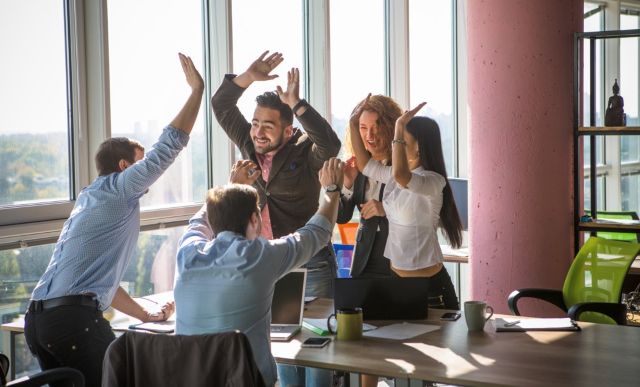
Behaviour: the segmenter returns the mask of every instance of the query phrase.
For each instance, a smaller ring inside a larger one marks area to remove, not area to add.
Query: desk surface
[[[273,354],[278,362],[297,365],[373,374],[401,379],[423,380],[472,386],[500,385],[507,386],[568,385],[591,386],[617,386],[636,385],[640,379],[640,368],[637,363],[640,356],[640,330],[636,327],[595,324],[580,322],[581,332],[497,332],[489,322],[484,332],[468,333],[463,317],[454,322],[439,322],[442,311],[431,310],[429,319],[420,322],[438,325],[441,329],[402,341],[368,338],[352,342],[333,341],[325,348],[301,348],[301,342],[315,335],[304,328],[291,342],[271,344]],[[314,318],[326,317],[333,309],[331,300],[319,299],[309,304],[304,316]],[[23,321],[2,324],[2,329],[16,333],[23,331]],[[390,323],[373,321],[374,325],[380,326]]]
[[[475,386],[496,385],[515,386],[554,385],[611,386],[636,385],[640,379],[640,368],[637,363],[640,352],[640,329],[633,327],[580,323],[582,332],[496,332],[491,322],[487,324],[485,332],[468,333],[463,315],[457,322],[439,322],[440,311],[432,310],[426,323],[440,325],[441,329],[404,341],[365,338],[360,341],[350,342],[333,341],[326,347],[319,349],[301,348],[300,343],[313,334],[305,329],[291,341],[286,343],[272,343],[272,353],[278,362],[307,366],[381,375],[389,377],[422,380]],[[332,309],[331,300],[317,300],[310,304],[304,316],[315,318],[325,317]]]

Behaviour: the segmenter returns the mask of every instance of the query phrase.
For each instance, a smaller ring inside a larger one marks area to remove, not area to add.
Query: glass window
[[[256,105],[255,100],[257,96],[267,91],[275,91],[278,85],[285,89],[287,85],[287,71],[294,67],[299,68],[300,72],[300,93],[303,98],[305,76],[303,42],[304,32],[303,23],[302,0],[282,0],[275,2],[248,0],[234,0],[232,4],[233,68],[234,73],[239,74],[245,71],[251,63],[265,51],[282,53],[284,60],[272,73],[280,76],[272,81],[255,82],[247,90],[238,102],[238,107],[247,120],[251,122]],[[214,85],[218,85],[221,80],[213,80]],[[296,121],[294,125],[300,127]]]
[[[140,297],[172,290],[173,288],[178,242],[186,230],[186,227],[175,227],[166,229],[153,230],[141,232],[138,240],[137,247],[132,260],[121,282],[121,286],[133,297]]]
[[[148,0],[134,1],[115,0],[108,3],[109,37],[109,55],[111,122],[111,136],[121,136],[133,138],[141,142],[147,150],[154,144],[165,126],[171,122],[188,97],[190,89],[186,83],[178,58],[178,51],[190,56],[204,77],[201,1],[192,0],[177,2]],[[143,207],[167,205],[202,201],[207,187],[206,141],[204,127],[204,115],[201,110],[192,133],[190,142],[175,162],[140,201]],[[207,100],[203,102],[203,108],[208,106]]]
[[[452,174],[454,166],[454,158],[455,134],[453,110],[454,98],[453,65],[453,6],[451,1],[428,2],[419,0],[411,0],[409,4],[410,80],[410,103],[412,107],[421,102],[428,102],[419,114],[428,116],[436,120],[440,128],[444,155],[448,173]]]
[[[334,1],[330,2],[331,94],[331,123],[339,138],[344,140],[349,117],[356,104],[366,97],[368,93],[377,94],[385,94],[385,36],[384,1],[358,0],[350,1]]]
[[[605,180],[604,176],[598,176],[596,184],[597,196],[597,208],[600,212],[605,210],[604,204],[605,202]],[[584,181],[584,209],[585,213],[591,210],[591,199],[590,178],[587,176],[585,176]]]
[[[0,173],[0,206],[34,202],[70,199],[70,182],[69,131],[67,92],[66,48],[64,4],[60,1],[38,0],[31,1],[5,0],[0,3],[0,50],[3,54],[0,75]]]
[[[600,38],[595,44],[596,48],[595,58],[596,68],[594,69],[596,82],[595,89],[596,100],[595,103],[596,110],[595,115],[595,125],[603,125],[602,103],[602,79],[603,75],[602,62],[602,46],[603,42]],[[584,53],[583,57],[584,65],[583,76],[584,98],[583,102],[584,106],[583,113],[583,126],[591,126],[590,117],[590,90],[591,86],[590,79],[591,70],[590,65],[590,39],[584,39]],[[603,12],[598,12],[584,19],[584,31],[587,32],[603,31]],[[585,13],[590,5],[585,3]]]
[[[638,112],[639,108],[639,83],[638,75],[640,52],[640,39],[637,37],[620,39],[620,94],[624,99],[624,109],[626,116],[627,126],[640,126],[640,121]],[[622,163],[640,161],[640,142],[638,136],[621,136],[621,159]],[[640,28],[640,17],[637,15],[621,15],[620,23],[623,30]]]
[[[2,295],[0,299],[0,322],[4,324],[23,317],[33,290],[47,266],[54,249],[54,244],[0,251],[0,291]],[[15,359],[16,375],[20,376],[39,371],[39,366],[36,360],[31,354],[24,340],[24,335],[19,335],[16,341],[16,354]],[[0,331],[0,342],[3,343],[2,352],[9,353],[9,347],[8,332]]]
[[[622,200],[621,207],[622,211],[635,211],[637,212],[640,207],[640,174],[635,174],[623,175],[621,178],[621,182]]]

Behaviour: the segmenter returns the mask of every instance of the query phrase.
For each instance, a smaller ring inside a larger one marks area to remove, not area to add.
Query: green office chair
[[[626,325],[626,306],[621,303],[621,291],[623,282],[634,259],[640,251],[640,244],[610,240],[597,237],[590,237],[579,251],[572,264],[566,277],[562,290],[540,289],[522,289],[513,291],[508,298],[508,306],[513,314],[520,315],[517,305],[519,299],[528,297],[537,298],[551,303],[563,310],[574,320],[611,324]]]
[[[638,215],[635,211],[623,211],[619,212],[603,211],[597,211],[597,219],[612,220],[639,220]],[[617,232],[605,231],[597,231],[597,236],[602,238],[636,243],[640,241],[639,235],[635,233]]]

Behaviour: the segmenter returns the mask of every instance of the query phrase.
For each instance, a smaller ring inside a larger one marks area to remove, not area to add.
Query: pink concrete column
[[[470,147],[470,244],[471,298],[487,301],[499,313],[507,313],[507,296],[514,289],[527,287],[560,288],[573,256],[572,128],[573,32],[582,31],[583,2],[576,0],[472,0],[467,2],[467,11]],[[539,302],[523,303],[525,314],[552,315],[552,309]]]

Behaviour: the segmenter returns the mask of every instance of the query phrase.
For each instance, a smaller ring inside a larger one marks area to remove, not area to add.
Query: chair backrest
[[[103,368],[102,387],[127,386],[176,386],[181,385],[197,387],[202,386],[223,385],[264,386],[264,381],[258,369],[247,337],[241,332],[227,332],[216,334],[188,335],[158,335],[128,331],[110,344],[106,352]]]
[[[81,387],[85,387],[84,375],[79,371],[75,369],[67,367],[61,367],[47,370],[12,381],[7,383],[7,377],[10,367],[10,359],[5,355],[0,352],[0,386],[5,387],[38,387],[50,384],[54,382],[65,382],[64,386]]]
[[[341,239],[342,244],[355,245],[356,241],[356,237],[358,226],[359,228],[359,223],[348,222],[350,223],[338,224],[338,228],[340,233]]]
[[[589,302],[619,303],[621,298],[621,291],[623,282],[631,264],[640,251],[640,244],[635,243],[623,242],[596,237],[591,237],[584,244],[575,258],[566,276],[563,288],[563,294],[565,305],[569,308],[576,303]],[[599,323],[615,324],[614,320],[602,314],[594,312],[586,312],[581,315],[581,320]]]
[[[622,211],[618,212],[604,211],[597,211],[597,219],[614,220],[639,220],[638,214],[634,211]],[[637,233],[620,232],[602,231],[597,232],[597,236],[605,239],[609,239],[623,241],[632,242],[636,243],[640,241],[640,235]]]

